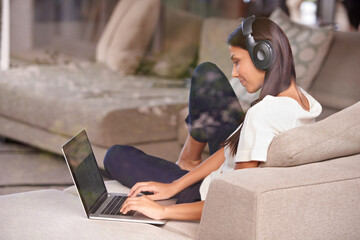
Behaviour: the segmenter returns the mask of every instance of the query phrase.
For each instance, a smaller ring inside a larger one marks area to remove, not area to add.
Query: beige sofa
[[[312,75],[304,86],[324,107],[323,120],[312,125],[300,127],[283,133],[274,138],[269,149],[268,162],[260,168],[241,170],[224,174],[212,182],[200,222],[169,221],[162,227],[143,224],[119,223],[87,220],[73,189],[64,191],[48,190],[0,196],[0,239],[75,239],[201,239],[275,239],[279,240],[298,239],[359,239],[360,233],[360,173],[360,110],[359,77],[360,33],[344,33],[336,32],[330,38],[329,49],[324,52],[318,69],[312,69],[313,63],[304,71]],[[228,26],[235,23],[231,20],[207,19],[203,23],[200,53],[200,60],[205,59],[217,62],[227,45],[220,40],[206,38],[209,29],[218,30],[213,24],[224,24]],[[106,182],[108,190],[123,192],[128,190],[116,182]],[[210,46],[210,54],[221,54],[214,58],[205,56],[206,46],[209,42],[219,47],[219,51]],[[244,96],[240,94],[239,98],[245,107],[253,96]],[[220,66],[229,67],[225,60],[216,63]],[[302,43],[303,37],[299,31],[297,38]],[[236,82],[232,82],[235,89],[239,87]]]

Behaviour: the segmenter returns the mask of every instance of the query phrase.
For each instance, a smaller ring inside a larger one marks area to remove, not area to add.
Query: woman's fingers
[[[129,196],[131,197],[135,197],[142,192],[151,192],[155,194],[155,191],[152,186],[145,186],[141,187],[135,190],[132,195]],[[154,195],[150,195],[148,196],[152,196]]]
[[[173,196],[177,193],[173,186],[172,185],[167,183],[151,182],[141,182],[136,184],[135,184],[130,191],[128,195],[130,197],[134,197],[138,195],[139,193],[144,192],[150,192],[154,194],[152,195],[148,195],[149,198],[153,200],[160,200],[167,199]]]
[[[134,185],[134,186],[131,190],[128,195],[130,197],[135,197],[142,192],[150,192],[154,194],[152,195],[147,195],[153,200],[160,200],[162,197],[163,196],[158,194],[160,193],[164,193],[164,190],[160,188],[162,185],[161,183],[151,182],[142,182]]]
[[[151,218],[157,219],[161,219],[165,218],[165,216],[164,207],[158,204],[150,199],[146,196],[143,196],[139,197],[135,197],[131,198],[129,197],[124,203],[120,211],[124,214],[128,213],[130,211],[136,211],[141,213]]]
[[[153,192],[149,186],[153,182],[138,182],[140,183],[136,183],[131,189],[128,195],[130,197],[134,197],[136,196],[143,191]]]
[[[120,210],[121,213],[125,214],[132,210],[137,211],[136,206],[136,204],[134,203],[138,202],[140,197],[133,197],[135,198],[129,197],[123,204]]]

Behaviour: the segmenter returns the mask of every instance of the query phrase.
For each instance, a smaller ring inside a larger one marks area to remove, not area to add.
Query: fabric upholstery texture
[[[158,80],[150,77],[132,76],[123,76],[97,65],[73,66],[44,66],[12,69],[2,73],[0,80],[1,91],[0,98],[0,111],[2,116],[59,135],[69,138],[82,130],[86,129],[92,144],[108,148],[115,144],[131,144],[168,139],[175,139],[177,135],[177,112],[185,106],[188,100],[188,90],[179,88],[165,89],[151,87]],[[41,74],[44,68],[48,74]],[[43,139],[35,139],[40,142]],[[66,77],[62,76],[61,71]]]
[[[331,108],[337,111],[347,107],[355,103],[360,100],[360,80],[359,82],[360,70],[359,64],[360,48],[360,37],[358,32],[335,32],[332,44],[327,56],[320,70],[316,80],[313,84],[309,92],[316,99],[325,107]]]
[[[197,235],[199,226],[199,221],[184,221],[168,220],[165,225],[160,227],[162,228],[181,235],[185,237],[188,237],[192,239],[195,239]],[[108,192],[117,193],[128,193],[129,189],[118,182],[114,180],[110,181],[105,181],[106,189],[107,187]],[[64,190],[64,192],[77,196],[78,196],[76,188],[73,186]],[[176,199],[175,198],[174,201],[174,205],[176,201]]]
[[[10,195],[0,196],[1,207],[0,210],[0,224],[1,238],[6,235],[6,239],[20,240],[23,239],[35,239],[39,240],[56,239],[118,239],[144,239],[144,235],[148,239],[189,239],[188,237],[148,224],[121,223],[117,222],[87,219],[78,197],[56,190],[43,190]],[[27,229],[25,232],[24,227]]]
[[[297,81],[297,84],[307,91],[311,85],[327,53],[333,37],[333,31],[329,28],[314,28],[296,23],[290,20],[288,16],[280,9],[278,8],[269,16],[273,21],[280,26],[287,36],[291,45],[292,51],[294,57]]]
[[[133,74],[138,66],[149,44],[159,18],[161,0],[139,0],[135,1],[131,0],[122,0],[117,5],[112,14],[108,24],[106,26],[97,46],[96,53],[96,58],[98,62],[102,62],[111,69],[127,74]]]
[[[269,147],[267,161],[260,166],[272,167],[293,166],[315,162],[360,153],[360,102],[355,104],[339,112],[338,112],[323,120],[313,124],[303,126],[289,130],[275,137]]]
[[[360,234],[360,206],[358,202],[360,195],[360,166],[358,162],[360,154],[350,156],[327,161],[286,168],[260,168],[239,170],[223,174],[212,182],[206,202],[199,230],[199,239],[258,239],[296,240],[311,239],[350,239],[355,240]]]
[[[191,71],[191,66],[194,65],[199,47],[201,27],[203,19],[195,14],[172,8],[165,5],[162,8],[163,25],[159,28],[161,41],[160,46],[156,46],[147,53],[145,55],[138,69],[139,72],[141,73],[164,77],[168,77],[181,78],[185,76],[188,77]],[[154,38],[160,37],[155,34]]]
[[[228,36],[236,27],[240,25],[241,21],[242,20],[238,20],[219,18],[214,17],[205,19],[202,28],[201,33],[199,54],[199,58],[198,63],[207,62],[211,62],[217,65],[224,73],[229,79],[231,78],[232,64],[229,53],[229,49],[228,45],[226,41]]]

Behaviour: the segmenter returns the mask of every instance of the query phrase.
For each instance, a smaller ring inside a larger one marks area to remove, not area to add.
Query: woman
[[[228,38],[230,56],[233,63],[232,76],[238,79],[250,94],[261,90],[259,98],[244,115],[234,93],[225,76],[214,64],[204,63],[198,66],[194,72],[190,94],[189,115],[186,120],[189,127],[189,134],[179,159],[179,165],[198,165],[190,171],[182,169],[176,164],[148,155],[135,148],[128,146],[115,146],[110,148],[104,160],[104,164],[110,175],[126,186],[131,187],[129,197],[120,210],[124,214],[131,210],[135,210],[155,219],[166,219],[191,220],[200,219],[208,188],[213,177],[224,172],[247,168],[255,168],[262,162],[266,162],[268,148],[273,137],[286,130],[305,124],[312,123],[321,112],[321,105],[303,90],[296,85],[295,68],[290,46],[285,34],[277,25],[267,18],[258,18],[250,17],[245,19],[239,27],[232,32]],[[175,196],[178,200],[177,204],[170,206],[161,206],[152,200],[168,199]],[[199,165],[200,155],[208,142],[211,156]],[[153,194],[137,197],[140,192],[148,192]]]

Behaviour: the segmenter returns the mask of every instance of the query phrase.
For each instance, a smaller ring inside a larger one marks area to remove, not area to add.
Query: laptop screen
[[[86,134],[85,129],[77,135],[64,145],[62,148],[74,180],[77,187],[83,204],[86,212],[89,216],[90,210],[95,203],[97,199],[101,197],[106,191],[106,189],[102,177],[98,168],[96,160],[91,148],[91,146]]]

